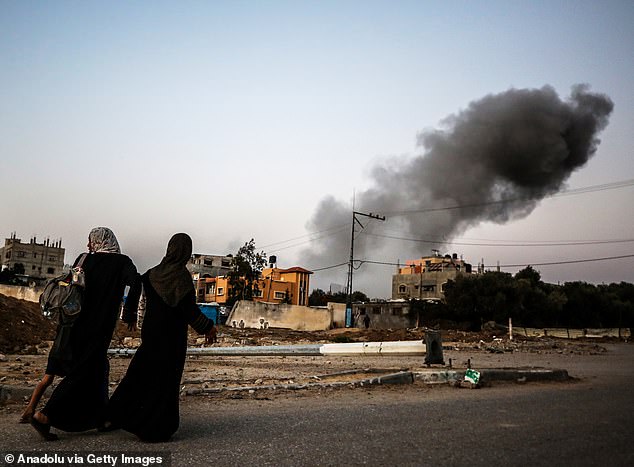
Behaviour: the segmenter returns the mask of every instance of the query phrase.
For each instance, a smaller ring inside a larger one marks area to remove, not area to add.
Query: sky
[[[574,87],[581,84],[614,104],[604,124],[592,137],[601,140],[585,161],[563,177],[556,186],[518,213],[491,220],[477,219],[437,240],[412,225],[426,226],[447,211],[427,211],[461,204],[454,198],[417,199],[406,219],[385,213],[386,221],[363,219],[356,232],[354,287],[372,297],[389,298],[395,265],[430,254],[431,247],[463,257],[467,262],[513,273],[530,264],[540,271],[543,280],[554,283],[579,280],[595,283],[634,282],[634,58],[634,3],[630,1],[312,1],[145,1],[125,2],[0,0],[0,236],[61,240],[69,263],[85,249],[88,232],[95,226],[109,226],[142,273],[160,261],[172,233],[190,233],[196,253],[228,255],[253,238],[258,249],[277,256],[278,267],[300,266],[314,271],[310,288],[346,283],[353,210],[376,213],[385,207],[369,194],[387,191],[403,201],[390,212],[410,211],[412,188],[399,182],[418,160],[427,169],[419,184],[434,178],[456,186],[479,179],[457,162],[450,172],[434,173],[424,135],[452,131],[452,125],[489,96],[548,90],[564,103],[570,102]],[[475,151],[470,163],[483,165]]]

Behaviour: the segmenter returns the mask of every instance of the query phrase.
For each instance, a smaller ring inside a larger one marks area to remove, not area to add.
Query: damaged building
[[[444,297],[444,287],[449,280],[453,280],[459,275],[472,273],[472,266],[456,254],[442,256],[435,249],[430,256],[424,257],[406,262],[405,266],[398,267],[397,272],[392,278],[392,299],[413,299],[439,301]]]
[[[65,249],[63,248],[61,239],[53,241],[46,239],[42,243],[38,243],[36,237],[31,237],[28,243],[24,243],[13,233],[10,238],[5,239],[4,246],[0,248],[0,262],[2,270],[8,269],[14,271],[18,277],[22,277],[27,282],[41,283],[48,279],[58,276],[63,272],[65,255]]]

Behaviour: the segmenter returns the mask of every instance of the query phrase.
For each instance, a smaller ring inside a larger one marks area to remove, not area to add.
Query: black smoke
[[[608,96],[590,92],[586,85],[575,85],[568,99],[562,100],[550,85],[539,89],[513,89],[472,102],[466,109],[444,120],[440,129],[421,133],[417,139],[423,153],[409,160],[387,162],[372,169],[372,188],[356,195],[357,210],[388,215],[385,230],[416,238],[446,242],[483,221],[502,223],[527,216],[543,198],[561,190],[572,172],[581,167],[595,154],[599,141],[597,134],[606,127],[614,105]],[[349,255],[350,235],[326,235],[302,258],[313,267],[325,266],[345,262]],[[351,205],[328,197],[321,201],[308,226],[309,231],[321,231],[351,221]],[[367,258],[371,250],[374,255],[384,247],[385,238],[368,236],[355,245],[355,258]],[[434,244],[418,247],[418,256],[427,254]],[[401,245],[400,258],[407,258],[412,252]]]

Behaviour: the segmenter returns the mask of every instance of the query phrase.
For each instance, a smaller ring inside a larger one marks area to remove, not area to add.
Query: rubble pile
[[[41,313],[39,304],[6,296],[0,294],[0,353],[37,353],[37,346],[44,341],[49,341],[54,339],[56,327],[56,322],[45,318]]]

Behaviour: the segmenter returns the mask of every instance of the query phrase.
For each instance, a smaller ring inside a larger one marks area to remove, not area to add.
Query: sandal
[[[28,424],[31,422],[32,416],[33,415],[22,415],[19,420],[19,423],[22,424]]]
[[[50,424],[46,424],[39,421],[33,416],[30,421],[31,426],[47,441],[54,441],[59,439],[57,434],[50,433]]]

